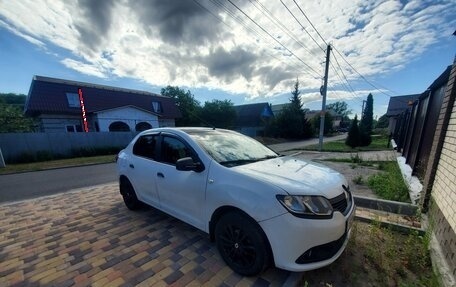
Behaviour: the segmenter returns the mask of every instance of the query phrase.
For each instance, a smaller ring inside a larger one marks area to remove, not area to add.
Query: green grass
[[[73,166],[77,166],[91,164],[98,164],[114,162],[115,160],[115,155],[102,155],[104,156],[81,157],[66,159],[48,161],[40,162],[27,163],[23,164],[9,164],[4,168],[0,168],[0,174],[4,174],[20,172],[32,171],[47,170],[45,169],[59,168]]]
[[[345,140],[341,140],[329,142],[324,142],[323,145],[322,151],[331,152],[346,152],[369,151],[390,150],[390,148],[387,148],[388,140],[388,136],[378,135],[372,135],[372,141],[370,145],[365,147],[358,147],[353,149],[345,144]],[[305,150],[318,150],[318,144],[310,145],[302,148]]]
[[[383,171],[379,173],[371,176],[370,176],[367,181],[368,186],[379,196],[384,199],[396,201],[406,202],[410,202],[409,197],[408,189],[403,179],[401,172],[397,163],[398,162],[379,162],[379,169]]]
[[[403,179],[402,174],[396,161],[364,161],[357,155],[350,158],[342,158],[325,159],[325,161],[349,163],[352,168],[356,168],[358,166],[367,166],[376,168],[382,171],[378,174],[372,175],[367,179],[367,185],[382,199],[405,202],[410,202],[408,188]],[[366,182],[364,178],[361,175],[353,179],[354,183],[359,184],[365,184]]]

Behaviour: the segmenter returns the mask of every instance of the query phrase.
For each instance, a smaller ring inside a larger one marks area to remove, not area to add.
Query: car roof
[[[185,134],[190,135],[203,134],[214,133],[212,134],[229,133],[233,133],[237,134],[237,132],[230,130],[214,128],[202,127],[162,127],[164,128],[160,128],[150,129],[142,132],[141,135],[164,132],[169,132],[177,134]]]

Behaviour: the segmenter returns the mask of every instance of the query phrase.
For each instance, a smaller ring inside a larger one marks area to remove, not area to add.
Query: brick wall
[[[455,104],[456,90],[455,79],[456,81],[456,62],[454,62],[447,86],[437,126],[433,144],[430,152],[429,165],[424,180],[424,194],[422,203],[425,211],[429,203],[429,198],[432,198],[432,202],[430,216],[434,233],[443,253],[444,258],[450,268],[451,275],[456,278],[456,108]]]
[[[444,254],[445,259],[450,267],[453,276],[456,277],[456,107],[454,105],[445,138],[432,190],[432,196],[435,206],[433,209],[432,216],[434,227],[434,232]]]
[[[450,121],[447,128],[439,163],[436,172],[432,193],[435,202],[440,208],[453,230],[456,230],[456,107],[453,107]]]

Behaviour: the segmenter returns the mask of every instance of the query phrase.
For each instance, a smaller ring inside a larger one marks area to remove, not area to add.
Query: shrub
[[[358,124],[357,114],[355,117],[353,121],[352,122],[347,138],[345,144],[351,147],[352,148],[359,146],[359,142],[360,134]]]

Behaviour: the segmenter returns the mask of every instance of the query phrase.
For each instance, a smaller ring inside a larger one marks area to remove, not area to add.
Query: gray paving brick
[[[20,270],[24,275],[23,281],[16,282],[14,286],[93,286],[96,278],[107,285],[118,277],[125,281],[122,287],[134,286],[154,276],[166,268],[171,268],[173,272],[161,279],[166,284],[176,286],[184,286],[191,283],[203,284],[207,282],[226,266],[219,255],[215,244],[211,242],[206,234],[186,224],[152,208],[146,208],[138,212],[129,211],[123,204],[117,185],[106,185],[73,192],[68,192],[50,197],[40,198],[9,204],[0,204],[0,231],[3,236],[0,240],[0,262],[10,261],[13,267],[0,269],[2,279]],[[230,273],[222,286],[235,286],[243,277]],[[287,272],[272,268],[266,271],[276,275],[267,278],[284,278],[278,284],[285,282]],[[56,276],[51,282],[40,283],[42,272],[50,272],[44,276]],[[268,282],[264,277],[254,282],[261,284]],[[14,285],[9,281],[1,281],[7,286]],[[188,264],[192,264],[191,268],[183,268]],[[189,253],[197,256],[188,257]],[[154,264],[146,265],[153,260]]]

